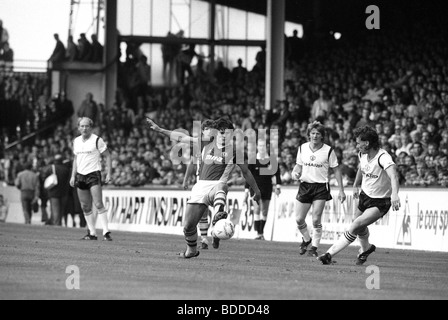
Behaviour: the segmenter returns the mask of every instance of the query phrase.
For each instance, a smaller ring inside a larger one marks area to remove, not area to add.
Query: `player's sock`
[[[92,213],[92,211],[88,212],[85,212],[84,214],[88,229],[91,236],[96,236],[96,231],[95,226],[94,217]]]
[[[213,207],[214,207],[214,214],[218,213],[219,212],[224,211],[226,203],[226,195],[224,192],[220,191],[218,191],[215,195]]]
[[[265,218],[266,217],[262,217],[262,218],[260,221],[260,228],[258,232],[261,235],[265,234],[264,233],[264,229],[266,222],[266,220],[263,220],[263,218]]]
[[[322,237],[322,224],[318,224],[314,225],[313,223],[313,233],[312,242],[312,246],[318,248]]]
[[[207,237],[209,226],[208,217],[205,213],[200,220],[199,223],[199,227],[202,240],[202,242],[209,242],[207,241]]]
[[[257,220],[255,220],[254,223],[254,230],[259,234],[260,234],[259,229],[260,231],[260,225],[261,221]]]
[[[191,252],[195,252],[197,249],[197,241],[198,237],[197,228],[194,228],[193,231],[188,231],[184,229],[184,234],[187,245],[188,246],[188,250],[187,254]]]
[[[105,208],[98,210],[98,214],[100,218],[102,225],[103,231],[103,235],[104,235],[109,232],[108,225],[107,213],[107,209]]]
[[[92,216],[93,226],[95,227],[97,224],[98,212],[92,211]]]
[[[304,224],[298,224],[298,228],[303,237],[304,241],[309,242],[311,238],[308,230],[306,222],[302,223]]]
[[[361,248],[362,252],[363,252],[367,251],[370,247],[371,245],[369,242],[369,238],[370,232],[369,234],[369,230],[366,226],[365,231],[364,231],[359,234],[358,233],[358,238]]]
[[[259,210],[255,210],[254,213],[254,228],[257,233],[260,234],[260,226],[261,222],[260,219],[260,215]]]
[[[356,240],[356,236],[347,231],[343,235],[343,236],[339,238],[335,244],[333,244],[332,248],[331,246],[327,252],[332,256],[333,256],[348,246],[353,242]]]

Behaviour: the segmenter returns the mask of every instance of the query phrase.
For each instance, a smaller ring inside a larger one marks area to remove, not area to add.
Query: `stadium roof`
[[[375,5],[379,7],[381,23],[385,26],[394,28],[413,23],[423,18],[436,19],[446,25],[448,20],[444,15],[444,2],[440,0],[425,1],[425,0],[315,0],[285,0],[285,20],[291,22],[298,23],[304,25],[320,18],[321,27],[329,30],[342,31],[349,31],[365,29],[365,21],[368,16],[365,11],[369,5]],[[267,10],[267,0],[215,0],[217,5],[218,4],[260,14],[266,15]],[[212,0],[202,0],[209,2]]]

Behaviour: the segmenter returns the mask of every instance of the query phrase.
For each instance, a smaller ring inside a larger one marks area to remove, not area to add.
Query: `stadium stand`
[[[288,60],[286,64],[285,99],[269,113],[264,110],[263,79],[255,70],[244,73],[244,86],[228,77],[218,79],[197,68],[182,87],[153,88],[135,80],[140,59],[127,59],[119,71],[125,80],[120,83],[113,106],[102,106],[99,131],[112,150],[113,175],[111,184],[115,186],[181,185],[186,166],[174,164],[170,161],[171,140],[154,135],[144,124],[145,114],[152,113],[162,127],[171,129],[182,128],[192,132],[192,121],[228,116],[239,129],[252,110],[255,128],[280,128],[280,167],[286,183],[296,183],[286,177],[294,166],[297,146],[306,140],[306,124],[313,120],[319,120],[328,128],[330,144],[335,147],[344,166],[351,166],[350,160],[356,153],[352,130],[359,125],[368,124],[374,126],[381,136],[382,146],[391,152],[401,172],[401,184],[405,186],[447,186],[448,124],[448,70],[447,39],[441,32],[434,32],[434,25],[417,22],[415,28],[405,33],[374,35],[361,39],[356,44],[340,41],[324,47],[308,47],[299,61]],[[0,74],[1,124],[1,139],[3,147],[0,151],[0,179],[10,184],[25,161],[54,157],[58,153],[63,153],[67,161],[71,159],[71,143],[76,134],[69,115],[60,111],[59,97],[49,97],[46,74],[14,74]],[[233,186],[241,183],[241,174],[237,172],[232,180]],[[26,134],[32,134],[32,138],[10,146]],[[326,103],[324,108],[313,110],[313,105],[318,101]],[[347,174],[343,179],[346,186],[353,179]],[[415,140],[419,141],[423,151],[416,150]],[[49,124],[51,129],[42,131]],[[331,184],[337,183],[332,176]]]

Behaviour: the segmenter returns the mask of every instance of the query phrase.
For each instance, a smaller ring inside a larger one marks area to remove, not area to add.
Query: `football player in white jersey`
[[[77,188],[77,192],[89,231],[87,235],[82,238],[82,240],[97,240],[95,225],[95,220],[92,214],[92,202],[95,206],[102,223],[103,231],[103,240],[112,241],[108,227],[107,212],[102,199],[101,158],[103,155],[106,159],[106,176],[103,182],[109,183],[111,174],[111,160],[110,153],[103,139],[92,133],[93,127],[93,122],[90,118],[82,117],[78,121],[78,129],[81,135],[74,139],[73,146],[74,157],[72,173],[70,181],[70,185]]]
[[[312,245],[307,255],[317,257],[318,255],[317,251],[322,235],[322,224],[321,222],[323,210],[327,201],[332,199],[329,183],[329,168],[333,169],[338,183],[339,193],[338,198],[341,202],[345,201],[346,197],[342,180],[342,176],[334,149],[324,143],[326,129],[319,121],[315,121],[307,126],[307,134],[309,138],[309,142],[302,144],[298,149],[296,164],[292,172],[292,176],[294,180],[299,180],[300,184],[297,196],[298,203],[296,207],[296,220],[298,228],[302,235],[302,242],[299,253],[302,255],[306,253],[309,245]],[[305,219],[312,205],[313,238],[311,238]]]
[[[232,140],[234,127],[232,123],[226,119],[220,118],[215,121],[215,126],[216,136],[213,142],[205,146],[202,151],[202,160],[200,166],[198,180],[192,189],[190,199],[187,204],[185,215],[184,234],[187,245],[187,249],[179,255],[183,258],[189,258],[196,257],[200,254],[197,248],[197,241],[198,237],[197,226],[206,209],[211,205],[214,209],[214,218],[212,224],[216,223],[216,220],[227,217],[223,210],[226,204],[227,190],[228,189],[227,182],[232,171],[236,164],[240,167],[244,177],[254,191],[253,200],[258,202],[261,196],[261,193],[246,163],[238,163],[237,160]],[[194,138],[178,131],[172,131],[161,128],[150,119],[146,117],[146,120],[151,129],[167,136],[176,141],[186,143],[198,143],[198,138]],[[214,248],[219,248],[219,238],[213,238],[213,244]],[[226,153],[229,147],[232,152]]]
[[[356,262],[357,266],[365,263],[369,255],[375,251],[376,247],[369,243],[369,231],[368,226],[374,223],[388,213],[391,206],[394,211],[398,211],[401,205],[398,193],[399,189],[398,175],[396,170],[396,166],[391,157],[386,151],[380,148],[378,134],[374,129],[368,126],[364,126],[354,130],[354,134],[359,152],[360,163],[354,184],[354,197],[359,199],[358,205],[355,215],[355,219],[352,223],[349,228],[337,242],[324,254],[317,258],[324,264],[331,264],[333,256],[348,246],[358,237],[361,247]],[[361,185],[361,192],[359,193],[359,185]]]

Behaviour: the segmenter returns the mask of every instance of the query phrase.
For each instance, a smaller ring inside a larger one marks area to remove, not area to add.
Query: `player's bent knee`
[[[99,211],[103,209],[104,209],[104,205],[103,202],[96,202],[98,203],[94,203],[94,205],[97,209]]]
[[[83,211],[85,215],[89,215],[92,214],[92,207],[90,206],[82,206],[82,211]]]
[[[349,232],[355,235],[359,235],[357,234],[362,233],[363,230],[365,230],[366,226],[358,221],[358,222],[355,221],[349,229]]]
[[[313,227],[317,227],[322,226],[322,223],[320,218],[318,219],[313,219],[312,221]]]
[[[96,207],[97,209],[98,214],[102,214],[107,212],[107,209],[103,206],[101,207]]]

